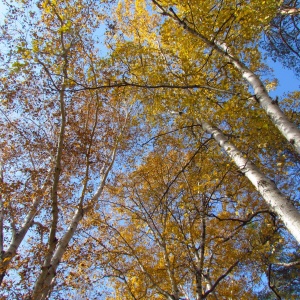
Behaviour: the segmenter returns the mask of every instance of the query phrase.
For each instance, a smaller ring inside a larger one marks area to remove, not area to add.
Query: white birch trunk
[[[28,231],[31,227],[33,223],[40,204],[42,200],[43,196],[38,196],[33,202],[32,206],[25,219],[21,226],[20,230],[13,234],[12,239],[6,251],[4,251],[3,244],[1,246],[2,256],[2,260],[0,264],[0,286],[3,279],[6,271],[11,261],[16,254],[19,247],[22,242]],[[48,186],[48,181],[51,175],[51,171],[50,169],[45,182],[41,190],[41,194],[44,194]]]
[[[212,135],[213,137],[226,152],[235,163],[239,170],[248,178],[271,208],[279,217],[286,227],[298,242],[300,245],[300,213],[292,204],[289,199],[282,194],[271,180],[261,173],[259,169],[252,163],[232,144],[228,140],[222,133],[221,131],[205,122],[200,122],[198,121],[206,132]]]
[[[281,110],[278,105],[273,102],[260,78],[256,75],[244,64],[236,57],[230,53],[230,50],[225,43],[221,43],[216,40],[212,40],[201,33],[189,25],[185,20],[180,18],[172,8],[168,10],[166,9],[155,0],[151,1],[162,10],[164,15],[168,16],[190,33],[197,37],[209,47],[213,49],[233,64],[235,68],[241,72],[242,76],[254,90],[256,99],[275,125],[286,139],[293,145],[296,151],[300,154],[300,131],[295,124],[293,124]]]
[[[223,53],[227,58],[242,74],[242,76],[250,85],[253,88],[255,96],[258,102],[265,111],[275,125],[286,139],[295,147],[296,151],[300,154],[300,131],[295,124],[291,122],[278,106],[271,98],[268,93],[263,83],[258,76],[249,69],[241,62],[230,54],[230,50],[225,43],[221,44],[216,43],[219,48],[223,50]]]
[[[89,210],[93,207],[93,203],[98,199],[102,192],[104,188],[108,175],[112,168],[115,160],[118,144],[117,142],[111,156],[111,160],[108,166],[104,165],[100,171],[101,177],[99,185],[97,190],[94,195],[90,201],[90,205],[85,208],[79,206],[67,230],[63,236],[58,243],[56,248],[48,265],[44,265],[38,278],[32,295],[32,299],[39,300],[46,299],[51,291],[55,279],[57,267],[58,267],[63,255],[64,254],[71,239],[76,231],[79,224],[82,219],[87,212]]]

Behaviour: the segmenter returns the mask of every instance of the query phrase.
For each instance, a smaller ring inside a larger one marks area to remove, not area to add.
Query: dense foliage
[[[7,16],[1,24],[0,85],[0,192],[0,297],[4,299],[140,299],[198,300],[203,299],[299,299],[299,266],[300,216],[299,211],[300,91],[292,91],[283,98],[270,98],[269,91],[276,91],[276,79],[264,62],[260,44],[270,42],[267,47],[278,59],[298,72],[299,10],[297,1],[253,0],[249,1],[219,0],[189,0],[174,1],[142,0],[105,1],[83,0],[51,0],[3,2]]]

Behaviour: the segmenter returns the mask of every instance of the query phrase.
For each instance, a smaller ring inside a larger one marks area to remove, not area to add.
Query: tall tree
[[[275,0],[238,2],[232,1],[190,1],[125,1],[40,1],[36,4],[30,1],[7,5],[9,13],[2,28],[1,81],[0,232],[2,296],[14,299],[30,297],[34,299],[71,298],[79,292],[85,297],[101,297],[134,299],[147,298],[160,299],[241,297],[256,298],[258,287],[245,289],[250,281],[265,287],[267,282],[259,282],[260,275],[271,266],[271,276],[279,267],[280,263],[294,263],[290,260],[280,261],[280,248],[290,237],[277,217],[262,200],[267,191],[267,202],[278,206],[275,210],[291,231],[297,237],[298,212],[289,203],[298,204],[297,179],[299,175],[298,154],[293,151],[293,146],[298,147],[299,105],[297,92],[280,101],[284,114],[266,92],[277,83],[264,81],[256,75],[264,72],[258,44],[263,31],[278,12],[279,5]],[[269,285],[274,294],[280,293],[281,281],[270,276]],[[274,128],[274,121],[288,136],[287,140]],[[248,182],[246,176],[257,173],[251,180],[260,193]],[[290,199],[285,198],[275,187],[273,181]],[[284,276],[293,278],[293,272],[283,272]],[[106,28],[105,41],[98,39]],[[283,209],[277,205],[278,199],[284,204]],[[214,123],[222,132],[209,125]],[[106,56],[101,56],[99,46]],[[244,278],[245,271],[251,279]]]
[[[244,176],[236,176],[234,166],[227,161],[217,158],[221,153],[215,146],[210,137],[199,135],[199,126],[194,128],[195,134],[201,138],[193,151],[186,143],[181,144],[180,137],[170,134],[157,140],[154,151],[149,154],[135,171],[127,175],[120,176],[110,189],[107,199],[114,209],[114,215],[111,219],[96,215],[91,216],[99,227],[106,228],[107,234],[113,241],[108,244],[93,234],[95,259],[105,265],[116,290],[116,296],[108,299],[150,299],[200,299],[224,297],[255,298],[254,291],[247,287],[246,282],[257,278],[258,274],[251,264],[252,260],[261,261],[270,248],[271,244],[276,245],[278,241],[274,234],[277,229],[277,222],[272,213],[258,201],[256,192],[249,186]],[[253,235],[256,225],[264,232],[259,242]],[[245,268],[252,277],[242,277]],[[249,201],[253,210],[249,210]]]
[[[253,98],[261,105],[276,127],[278,127],[290,143],[294,145],[298,153],[300,149],[294,138],[300,134],[297,125],[289,121],[287,116],[280,110],[276,102],[269,97],[265,86],[258,76],[246,66],[246,61],[253,65],[255,69],[259,70],[259,54],[254,43],[258,40],[264,25],[277,8],[277,3],[270,1],[268,10],[263,18],[254,21],[257,27],[253,28],[248,24],[239,23],[241,19],[254,13],[254,8],[258,7],[258,3],[252,1],[250,6],[242,3],[236,4],[203,2],[200,9],[197,3],[150,1],[154,4],[153,9],[157,8],[163,16],[160,18],[147,8],[146,1],[137,1],[134,6],[125,0],[123,6],[119,9],[118,14],[126,13],[132,17],[121,23],[133,33],[128,35],[132,39],[133,48],[132,53],[138,53],[141,57],[141,62],[134,63],[128,73],[133,79],[137,78],[148,83],[171,80],[174,84],[172,88],[178,88],[180,82],[181,87],[185,86],[191,93],[196,94],[194,88],[200,87],[190,83],[210,82],[206,88],[203,83],[198,94],[199,103],[198,107],[200,116],[204,113],[218,122],[224,122],[233,123],[235,118],[231,113],[227,114],[228,119],[223,119],[225,107],[221,105],[233,100],[239,108],[243,105],[240,100],[239,94],[251,98],[238,78],[240,71],[243,78],[249,82],[254,91]],[[156,98],[163,97],[163,106],[166,102],[169,107],[173,106],[178,111],[187,110],[193,107],[197,101],[175,92],[170,91],[163,95],[161,94]],[[126,47],[116,43],[116,50],[129,52]],[[298,223],[298,213],[295,209],[294,224]],[[213,83],[221,85],[226,88],[214,89]],[[288,210],[284,215],[286,220],[290,219]],[[296,237],[299,229],[291,229]],[[149,59],[150,51],[156,55]],[[249,112],[245,111],[245,116],[249,115]],[[210,16],[212,20],[205,20]],[[131,63],[123,61],[125,65]],[[138,26],[138,21],[143,24]],[[238,111],[239,117],[243,117]],[[263,10],[264,6],[258,9]]]
[[[262,5],[260,1],[251,1],[251,3],[233,3],[229,1],[202,2],[200,7],[198,1],[170,1],[137,1],[132,4],[125,0],[118,19],[123,25],[128,25],[125,33],[130,31],[129,37],[136,41],[137,48],[143,49],[148,43],[152,51],[166,47],[166,52],[173,52],[175,56],[168,61],[168,56],[163,57],[172,78],[172,68],[176,74],[177,64],[173,61],[177,57],[192,61],[194,56],[192,51],[197,51],[199,61],[195,64],[191,71],[185,68],[181,74],[186,83],[191,81],[195,85],[199,84],[199,78],[193,76],[193,69],[197,69],[197,76],[200,70],[205,72],[204,67],[209,66],[210,70],[214,70],[210,62],[215,58],[214,67],[218,69],[214,72],[220,72],[220,66],[216,67],[216,63],[222,63],[222,71],[235,77],[240,76],[248,82],[249,86],[254,92],[254,97],[265,111],[275,125],[290,143],[295,147],[296,151],[300,154],[300,132],[296,125],[291,122],[269,95],[263,82],[255,72],[259,67],[259,55],[256,45],[264,27],[276,12],[278,2],[273,0],[267,1]],[[148,8],[151,3],[153,9],[159,12],[163,17],[154,16]],[[131,17],[122,22],[123,13]],[[148,64],[141,60],[141,68],[145,68]],[[254,16],[261,13],[260,19]],[[248,68],[249,63],[254,66]],[[131,67],[131,71],[138,68]],[[196,43],[192,45],[191,40]],[[156,32],[160,32],[159,37]],[[172,51],[169,47],[173,47]]]
[[[127,102],[127,94],[123,91],[80,91],[73,93],[76,87],[80,90],[83,84],[96,85],[103,80],[109,69],[107,62],[101,58],[96,45],[97,41],[93,36],[94,30],[105,22],[105,4],[87,1],[83,2],[43,1],[38,3],[36,8],[30,1],[18,6],[8,6],[9,12],[15,17],[7,20],[2,29],[8,44],[3,48],[8,49],[9,61],[3,61],[1,124],[2,145],[1,156],[1,258],[1,280],[3,284],[2,295],[7,295],[12,283],[19,280],[21,284],[20,288],[13,288],[17,298],[28,297],[35,299],[45,299],[50,295],[60,263],[77,229],[78,225],[87,212],[96,206],[116,159],[117,153],[125,150],[129,141],[129,118],[131,104]],[[3,279],[6,274],[10,275],[10,269],[17,269],[18,277]],[[20,29],[18,21],[23,25]]]
[[[299,38],[300,32],[299,28],[300,22],[300,12],[299,1],[295,0],[286,0],[284,1],[280,1],[280,6],[276,15],[266,27],[264,31],[265,35],[262,45],[266,49],[273,59],[281,62],[285,67],[293,69],[299,78],[300,72],[299,66],[300,60],[300,51]]]

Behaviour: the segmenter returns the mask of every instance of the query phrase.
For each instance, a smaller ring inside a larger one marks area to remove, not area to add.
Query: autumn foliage
[[[198,299],[296,299],[300,296],[298,271],[300,263],[299,162],[300,144],[299,91],[287,91],[284,97],[270,97],[270,91],[276,94],[277,80],[265,63],[261,43],[272,39],[272,30],[282,15],[288,15],[294,21],[281,23],[298,26],[298,1],[253,0],[249,1],[190,0],[172,1],[145,0],[67,1],[54,0],[26,1],[3,2],[7,17],[1,22],[0,87],[0,144],[0,296],[4,299],[148,299],[188,300]],[[287,56],[292,55],[291,68],[298,59],[294,51],[285,53],[283,45],[275,54],[287,65]],[[297,47],[297,41],[289,37],[290,47]],[[282,32],[296,32],[290,28],[282,28]]]

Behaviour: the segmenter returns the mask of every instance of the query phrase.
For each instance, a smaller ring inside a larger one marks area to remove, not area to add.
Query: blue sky
[[[266,64],[274,70],[274,75],[278,80],[278,86],[275,91],[270,92],[271,97],[272,96],[279,96],[279,97],[283,96],[283,94],[291,92],[297,90],[299,90],[300,86],[300,82],[297,78],[293,71],[289,69],[283,67],[281,63],[277,62],[275,63],[271,58],[267,58]]]
[[[274,77],[278,79],[279,83],[277,89],[269,94],[274,97],[275,95],[282,97],[283,95],[293,91],[299,89],[299,85],[300,83],[299,81],[294,74],[293,71],[283,67],[280,63],[274,63],[272,59],[268,58],[266,62],[268,66],[274,69]],[[2,2],[0,2],[0,24],[4,23],[3,22],[4,8]]]
[[[270,92],[270,95],[274,97],[277,96],[282,97],[283,95],[296,90],[299,90],[300,86],[300,81],[296,77],[293,71],[289,69],[283,67],[281,63],[277,62],[274,62],[270,57],[266,59],[266,64],[274,70],[274,77],[278,79],[278,86],[276,90]],[[5,13],[6,9],[5,10],[5,6],[0,0],[0,25],[4,24],[3,23]],[[103,35],[102,30],[100,35]],[[105,51],[102,52],[105,53]]]

